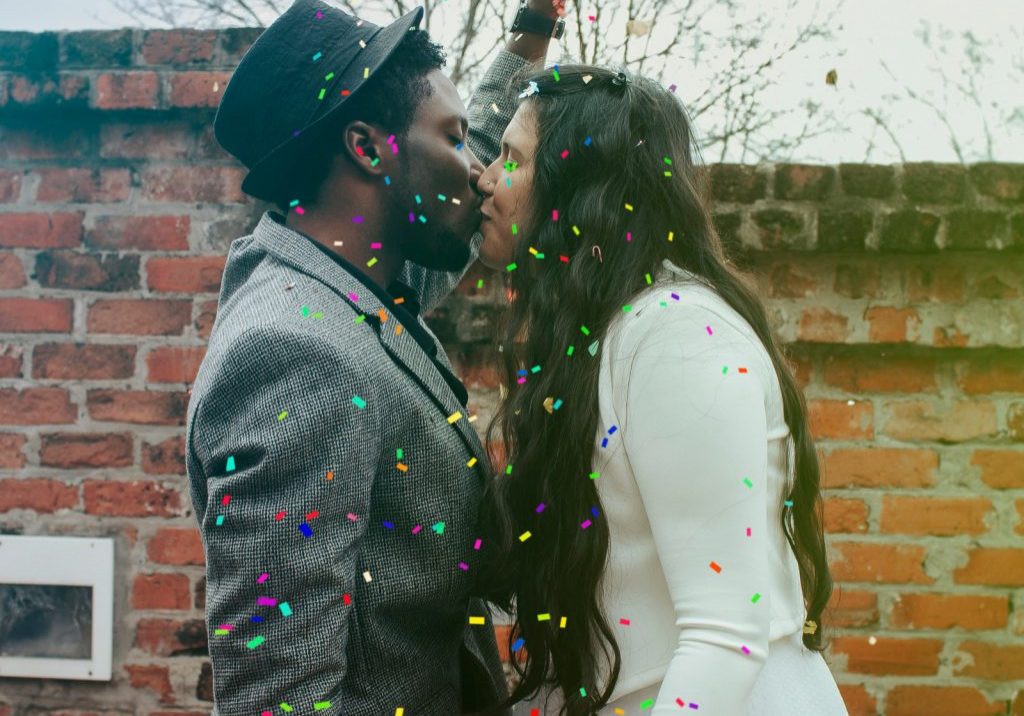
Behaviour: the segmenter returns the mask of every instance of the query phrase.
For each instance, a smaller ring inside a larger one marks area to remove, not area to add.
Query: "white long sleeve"
[[[648,305],[643,315],[624,317],[622,351],[611,362],[611,382],[616,386],[615,413],[622,421],[621,441],[644,508],[674,610],[678,639],[651,714],[679,714],[680,702],[697,704],[700,714],[729,715],[746,714],[750,692],[767,657],[772,617],[765,478],[767,467],[766,356],[746,331],[733,324],[737,318],[704,306],[670,302],[669,306]]]

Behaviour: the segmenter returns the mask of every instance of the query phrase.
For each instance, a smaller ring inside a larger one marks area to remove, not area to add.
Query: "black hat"
[[[410,31],[417,31],[424,12],[419,6],[383,29],[319,0],[298,0],[256,39],[236,68],[224,92],[213,124],[217,142],[249,169],[240,187],[248,194],[261,199],[277,200],[293,169],[314,145],[317,134],[314,130],[343,106],[387,59]]]

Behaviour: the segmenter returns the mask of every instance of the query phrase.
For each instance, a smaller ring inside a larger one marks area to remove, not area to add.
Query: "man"
[[[486,710],[508,695],[487,606],[473,595],[474,568],[488,545],[477,544],[477,507],[491,467],[466,414],[466,392],[422,317],[458,283],[480,248],[477,179],[497,153],[501,135],[515,108],[512,73],[542,63],[559,10],[548,0],[524,2],[510,41],[485,76],[471,103],[468,132],[459,93],[439,69],[445,62],[420,26],[422,7],[381,29],[317,0],[298,0],[249,48],[226,89],[214,124],[217,140],[249,169],[241,187],[253,196],[275,202],[287,216],[268,210],[252,233],[231,243],[214,328],[190,398],[187,428],[187,469],[207,562],[207,623],[214,680],[215,716],[291,713],[440,716]]]

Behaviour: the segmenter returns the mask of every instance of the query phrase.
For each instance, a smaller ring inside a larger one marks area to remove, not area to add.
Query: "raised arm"
[[[501,49],[471,96],[468,108],[469,127],[467,145],[486,167],[499,155],[501,138],[516,109],[518,93],[522,90],[512,81],[517,74],[533,67],[542,68],[550,43],[550,38],[528,33],[516,33]],[[478,256],[482,236],[478,231],[470,240],[471,255],[466,265],[457,271],[449,272],[427,269],[406,260],[398,279],[418,291],[420,299],[421,313],[425,314],[438,305],[457,285]],[[556,19],[564,1],[554,3],[550,0],[530,0],[531,9],[548,14]]]
[[[299,713],[343,714],[352,708],[345,681],[349,670],[348,645],[355,606],[344,601],[362,579],[357,561],[358,546],[365,531],[381,433],[381,422],[374,387],[363,377],[357,361],[330,349],[327,341],[267,327],[244,334],[231,347],[222,369],[196,408],[190,427],[189,473],[205,475],[207,492],[201,524],[208,573],[207,621],[217,716],[246,716],[289,706]]]
[[[624,404],[616,407],[623,419],[623,441],[639,489],[674,606],[679,639],[651,715],[679,714],[677,699],[697,705],[701,713],[746,714],[750,692],[767,657],[770,617],[766,508],[767,426],[761,361],[752,342],[713,312],[698,306],[680,306],[647,309],[632,360],[620,361],[620,380],[628,380]]]

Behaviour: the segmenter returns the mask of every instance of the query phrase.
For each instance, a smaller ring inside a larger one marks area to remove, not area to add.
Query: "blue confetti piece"
[[[308,538],[313,536],[313,531],[311,527],[308,523],[301,523],[298,528],[302,532],[304,536]]]
[[[385,528],[390,529],[394,529],[394,525],[392,522],[388,521],[384,521],[383,524]]]
[[[589,147],[591,145],[592,141],[592,140],[591,136],[587,136],[585,140],[584,145]]]
[[[524,638],[520,638],[512,645],[511,650],[516,653],[524,644]]]
[[[603,448],[607,447],[608,442],[608,438],[603,438],[602,440],[601,447]]]
[[[264,620],[262,616],[257,615],[253,615],[249,618],[251,622],[262,623]]]
[[[617,426],[613,425],[608,431],[609,436],[610,435],[614,434],[617,430]]]

